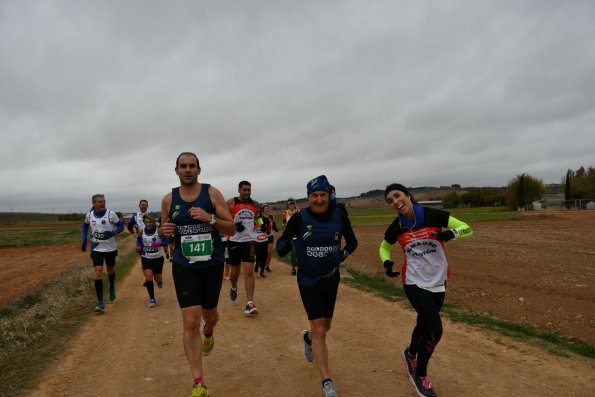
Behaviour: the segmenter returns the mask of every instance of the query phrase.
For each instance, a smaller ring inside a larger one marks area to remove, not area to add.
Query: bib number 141
[[[187,257],[190,261],[205,261],[210,259],[212,252],[212,242],[210,234],[205,234],[201,235],[195,235],[181,236],[181,246],[183,255]]]

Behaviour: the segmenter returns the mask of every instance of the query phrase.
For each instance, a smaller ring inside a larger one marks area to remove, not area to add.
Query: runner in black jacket
[[[339,271],[340,263],[357,248],[357,241],[348,218],[335,206],[329,206],[331,189],[326,177],[322,175],[310,181],[307,185],[309,207],[292,216],[289,220],[282,235],[278,240],[276,248],[280,256],[286,256],[291,250],[292,239],[295,245],[299,264],[297,278],[300,293],[311,327],[310,331],[301,331],[304,345],[304,354],[307,361],[315,361],[322,379],[322,383],[325,397],[337,397],[336,391],[329,374],[328,363],[328,353],[325,340],[332,321],[340,278]],[[341,249],[341,238],[345,239],[346,245]]]

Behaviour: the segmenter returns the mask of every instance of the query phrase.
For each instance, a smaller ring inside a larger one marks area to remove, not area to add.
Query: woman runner
[[[410,303],[417,313],[417,322],[412,334],[410,345],[403,351],[402,356],[408,376],[418,395],[424,397],[436,397],[435,392],[427,374],[427,367],[432,354],[442,335],[442,322],[439,314],[445,298],[446,281],[449,275],[449,270],[445,255],[445,243],[451,239],[471,237],[473,231],[467,224],[451,216],[448,211],[420,206],[406,188],[402,184],[392,183],[385,188],[385,198],[390,207],[397,211],[397,217],[387,229],[379,250],[380,258],[389,277],[395,277],[400,274],[392,270],[394,263],[391,259],[390,251],[392,246],[398,242],[402,249],[405,257],[401,272],[403,288]]]
[[[149,300],[148,307],[152,308],[156,306],[156,302],[154,294],[154,279],[157,284],[158,288],[162,288],[163,284],[162,277],[162,273],[164,262],[164,253],[163,246],[167,250],[170,241],[165,237],[159,237],[156,225],[157,218],[151,213],[145,213],[142,218],[145,227],[139,233],[136,245],[136,250],[141,256],[141,263],[145,279],[145,286],[149,295]]]

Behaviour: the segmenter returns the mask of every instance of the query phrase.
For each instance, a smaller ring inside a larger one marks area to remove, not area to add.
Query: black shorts
[[[164,262],[164,259],[162,255],[161,257],[155,258],[149,258],[141,257],[141,261],[142,269],[145,270],[152,270],[154,274],[162,274]]]
[[[172,273],[178,302],[180,308],[200,305],[204,309],[213,309],[217,307],[223,279],[223,264],[200,268],[183,266],[173,261],[172,268]]]
[[[332,318],[333,316],[334,310],[340,278],[340,276],[338,271],[330,277],[320,279],[317,284],[310,286],[304,286],[298,285],[301,298],[309,320],[312,320],[322,318]]]
[[[255,263],[255,258],[254,241],[243,242],[239,242],[229,241],[228,244],[229,260],[229,264],[233,266],[237,266],[242,262]]]
[[[94,251],[92,250],[90,255],[92,262],[93,267],[99,266],[103,266],[104,260],[106,266],[115,266],[116,261],[116,257],[118,252],[117,250],[113,251],[107,252]]]

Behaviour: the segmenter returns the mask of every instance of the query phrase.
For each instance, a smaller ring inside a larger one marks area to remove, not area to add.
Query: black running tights
[[[417,322],[412,334],[409,350],[410,354],[417,356],[417,376],[426,376],[428,363],[435,348],[441,338],[443,330],[440,315],[440,311],[443,305],[445,296],[445,292],[431,292],[414,285],[404,285],[404,290],[409,301],[417,313]]]
[[[256,260],[255,269],[262,274],[265,270],[268,252],[268,240],[263,242],[258,242],[254,244],[255,250],[255,262]]]

